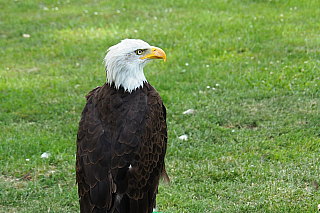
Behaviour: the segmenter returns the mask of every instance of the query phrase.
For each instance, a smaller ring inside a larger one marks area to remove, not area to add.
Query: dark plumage
[[[159,181],[161,174],[167,181],[169,179],[166,173],[164,160],[167,147],[166,109],[158,92],[146,81],[142,85],[130,92],[128,92],[121,84],[118,88],[114,83],[104,85],[93,90],[86,96],[87,102],[83,110],[78,130],[77,139],[76,179],[78,184],[78,188],[80,207],[80,212],[129,213],[151,213],[155,205]]]

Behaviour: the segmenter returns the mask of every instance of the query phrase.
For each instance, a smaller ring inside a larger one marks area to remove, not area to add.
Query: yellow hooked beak
[[[165,62],[166,60],[166,55],[164,51],[160,48],[156,47],[151,47],[151,53],[148,54],[140,58],[141,59],[164,59]]]

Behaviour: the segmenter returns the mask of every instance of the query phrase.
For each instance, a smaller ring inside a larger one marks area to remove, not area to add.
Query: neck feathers
[[[116,89],[119,89],[120,86],[122,86],[126,92],[130,92],[130,93],[140,87],[143,87],[144,82],[148,82],[147,81],[143,72],[143,70],[144,64],[140,63],[130,63],[129,61],[123,60],[111,60],[105,59],[106,65],[106,72],[107,78],[106,82],[110,87],[113,82]]]
[[[126,67],[118,66],[113,69],[109,70],[106,66],[107,83],[110,87],[113,82],[116,89],[118,90],[121,85],[123,87],[125,91],[130,92],[130,93],[140,87],[143,87],[144,82],[148,82],[147,81],[143,72],[143,67],[138,66],[133,68],[129,69]]]

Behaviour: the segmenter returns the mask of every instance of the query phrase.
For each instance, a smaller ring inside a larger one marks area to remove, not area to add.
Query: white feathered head
[[[143,68],[150,60],[155,59],[164,59],[166,62],[166,55],[164,51],[160,48],[151,46],[147,43],[139,39],[125,39],[119,43],[109,48],[104,60],[106,68],[107,80],[107,84],[111,85],[113,83],[118,90],[120,86],[124,87],[125,91],[131,92],[136,89],[142,86],[146,79],[143,72]]]

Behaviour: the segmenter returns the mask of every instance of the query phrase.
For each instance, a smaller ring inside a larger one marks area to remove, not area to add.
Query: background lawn
[[[140,38],[155,46],[161,47],[167,54],[167,64],[157,60],[145,66],[145,74],[150,83],[156,87],[167,106],[169,139],[166,163],[171,182],[171,188],[161,183],[157,200],[158,211],[164,212],[317,212],[320,201],[319,189],[320,113],[320,0],[314,0],[192,0],[133,1],[63,0],[57,1],[41,0],[0,0],[0,212],[77,212],[79,208],[75,174],[76,133],[86,94],[92,89],[106,81],[103,61],[107,48],[125,38]],[[182,114],[189,109],[194,109],[196,114]],[[184,134],[188,136],[187,142],[178,138]],[[40,158],[45,151],[51,155],[47,158]]]

